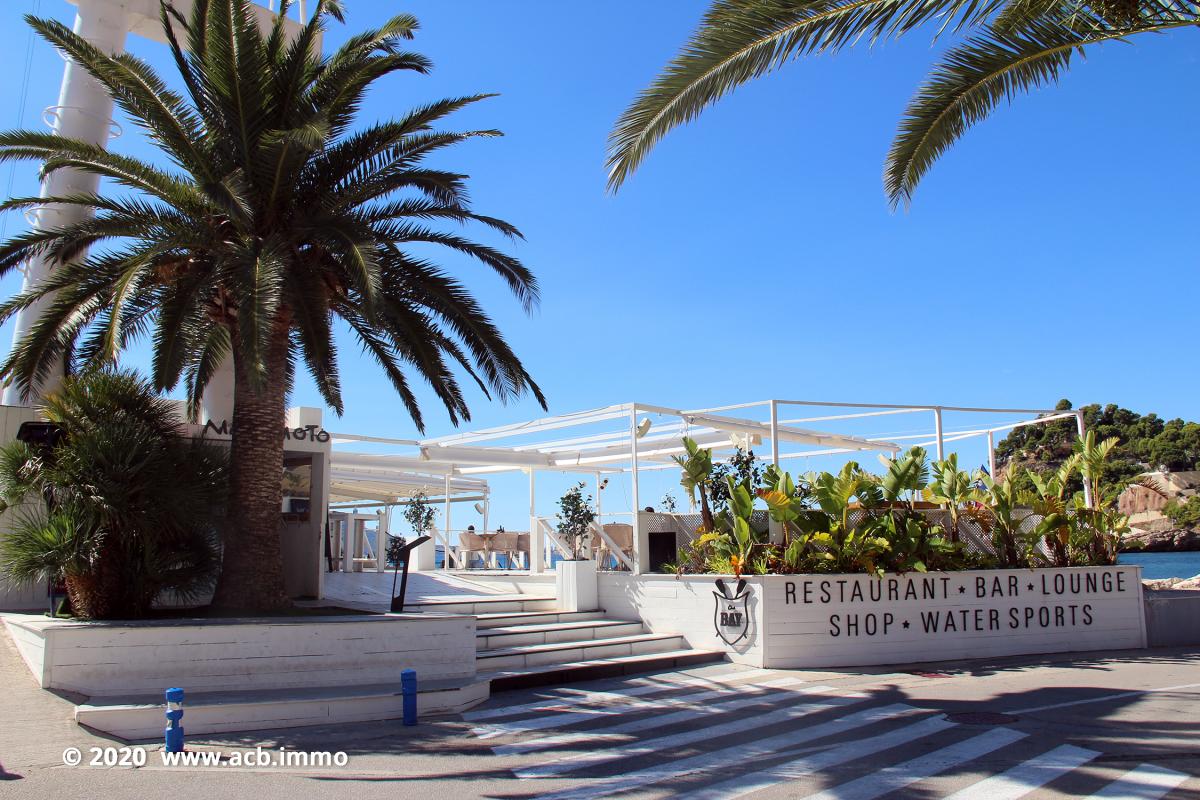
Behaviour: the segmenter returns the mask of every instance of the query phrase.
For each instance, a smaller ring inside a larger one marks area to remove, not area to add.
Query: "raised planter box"
[[[1117,566],[1027,570],[994,570],[885,576],[881,579],[863,575],[788,575],[747,577],[741,594],[731,576],[722,577],[726,592],[719,594],[715,576],[627,575],[608,572],[599,576],[600,604],[611,616],[642,620],[651,631],[679,633],[695,648],[723,648],[733,661],[766,668],[808,668],[882,665],[1012,655],[1146,647],[1146,621],[1139,566]]]
[[[561,560],[555,566],[557,609],[566,612],[591,611],[598,609],[598,591],[596,562],[591,560]]]
[[[5,614],[2,618],[21,655],[43,688],[76,692],[93,697],[159,694],[167,687],[180,686],[191,692],[347,686],[397,683],[402,669],[415,668],[421,680],[466,679],[475,676],[475,620],[472,616],[401,614],[396,615],[126,622],[76,622],[31,615]]]

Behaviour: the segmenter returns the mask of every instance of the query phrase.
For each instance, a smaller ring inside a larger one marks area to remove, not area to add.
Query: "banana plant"
[[[1019,490],[1015,481],[1008,474],[1000,481],[995,481],[991,476],[982,475],[980,479],[985,489],[982,497],[983,509],[964,509],[963,513],[971,518],[991,537],[994,551],[1000,567],[1005,568],[1033,567],[1046,560],[1037,547],[1040,536],[1035,532],[1031,534],[1026,532],[1023,525],[1032,498]]]
[[[1046,475],[1039,475],[1030,470],[1026,472],[1036,491],[1031,503],[1032,510],[1042,517],[1035,530],[1046,544],[1054,566],[1065,567],[1071,564],[1070,549],[1071,537],[1074,521],[1068,509],[1067,491],[1071,478],[1079,467],[1080,455],[1076,453],[1064,461],[1058,469]]]
[[[875,534],[875,527],[868,522],[856,525],[851,518],[856,509],[853,500],[858,499],[858,506],[868,510],[878,508],[884,502],[883,491],[878,482],[862,470],[856,462],[848,462],[838,474],[822,473],[814,478],[811,485],[813,496],[824,515],[816,520],[819,526],[810,539],[812,545],[822,551],[819,557],[830,571],[839,572],[863,571],[871,574],[882,575],[885,571],[884,560],[891,546],[887,539]]]
[[[958,468],[957,453],[952,453],[946,458],[932,464],[932,478],[925,490],[925,496],[931,500],[947,507],[950,523],[949,527],[950,541],[957,544],[959,540],[959,522],[964,508],[970,503],[977,500],[979,495],[977,483],[983,476],[982,471],[973,475]]]
[[[884,499],[893,503],[904,503],[910,507],[913,500],[923,492],[929,482],[929,465],[926,451],[920,447],[912,447],[907,453],[898,458],[890,458],[881,455],[879,459],[887,471],[879,479],[879,484],[883,492]]]
[[[768,465],[763,477],[764,487],[758,490],[758,497],[766,503],[770,517],[774,521],[780,523],[784,531],[784,561],[793,568],[797,568],[810,549],[811,536],[824,518],[824,513],[811,507],[810,496],[807,485],[797,486],[790,474],[773,465]]]
[[[713,467],[712,449],[700,448],[695,441],[689,437],[684,437],[682,441],[687,456],[672,456],[672,460],[680,467],[682,472],[680,484],[688,493],[694,507],[698,493],[702,518],[702,533],[712,532],[714,529],[712,513],[708,498],[708,487]]]

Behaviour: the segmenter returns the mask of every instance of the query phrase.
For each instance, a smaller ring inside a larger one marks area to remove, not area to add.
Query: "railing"
[[[600,524],[596,522],[592,522],[590,528],[599,538],[606,545],[608,552],[617,557],[618,561],[626,567],[631,572],[635,571],[635,567],[634,563],[628,554],[611,538]]]

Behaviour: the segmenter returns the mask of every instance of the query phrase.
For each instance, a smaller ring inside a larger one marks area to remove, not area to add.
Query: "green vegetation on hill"
[[[1112,486],[1146,471],[1182,471],[1200,469],[1200,424],[1179,419],[1163,420],[1155,414],[1142,415],[1113,404],[1103,406],[1092,404],[1082,408],[1087,429],[1095,432],[1099,440],[1116,437],[1119,441],[1106,466],[1103,478],[1104,485]],[[1071,454],[1076,435],[1075,421],[1068,418],[1040,425],[1017,428],[996,445],[997,469],[1006,470],[1012,463],[1042,474],[1057,469]],[[1062,412],[1073,408],[1070,400],[1062,399],[1055,407]]]

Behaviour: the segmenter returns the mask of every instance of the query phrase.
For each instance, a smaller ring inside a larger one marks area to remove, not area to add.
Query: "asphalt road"
[[[1200,649],[1169,649],[947,664],[909,669],[818,672],[752,670],[727,664],[547,689],[504,693],[464,716],[429,720],[412,729],[393,722],[188,738],[192,752],[225,754],[220,767],[162,767],[159,742],[146,743],[147,765],[139,768],[63,766],[64,748],[119,747],[123,743],[92,736],[71,722],[69,702],[36,689],[6,641],[0,651],[0,765],[0,797],[45,798],[89,797],[256,798],[419,798],[423,800],[482,797],[558,800],[601,798],[814,798],[846,800],[953,797],[957,800],[998,800],[1017,797],[1200,798]],[[276,757],[277,750],[345,752],[345,767],[250,767],[230,765],[230,753],[244,754],[258,747]]]

